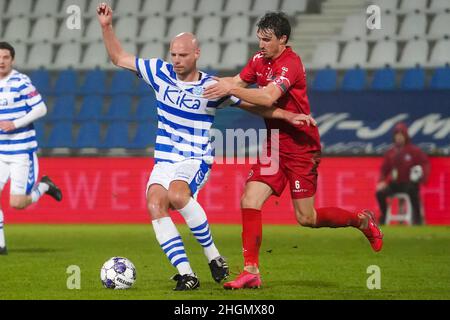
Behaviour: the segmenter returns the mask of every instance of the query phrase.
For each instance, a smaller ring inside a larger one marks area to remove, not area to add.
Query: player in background
[[[16,209],[24,209],[36,202],[46,193],[59,202],[62,198],[62,194],[59,188],[46,176],[42,177],[41,181],[36,184],[38,176],[38,160],[36,154],[38,147],[35,131],[32,122],[46,115],[47,109],[42,98],[27,76],[13,69],[15,54],[14,48],[8,42],[0,42],[0,195],[9,178],[11,180],[9,205]],[[4,230],[4,216],[0,207],[0,254],[7,254]]]
[[[209,133],[217,107],[233,104],[237,105],[241,103],[237,98],[225,99],[203,99],[202,94],[205,87],[215,82],[209,75],[197,69],[196,64],[200,56],[200,51],[197,39],[191,33],[183,33],[175,37],[170,43],[171,64],[159,59],[142,59],[124,51],[112,28],[113,10],[103,2],[97,9],[98,19],[102,28],[104,42],[110,58],[115,65],[135,72],[154,90],[157,99],[158,129],[155,147],[155,163],[147,185],[147,204],[152,220],[152,224],[157,240],[173,266],[177,268],[178,274],[173,277],[177,284],[174,290],[181,291],[199,288],[199,281],[191,267],[185,251],[182,239],[169,214],[170,207],[179,211],[194,235],[203,248],[209,264],[213,279],[218,283],[229,275],[228,265],[215,246],[205,212],[196,199],[198,192],[207,181],[213,160],[213,153]],[[308,116],[292,114],[276,108],[270,109],[255,106],[251,110],[265,115],[287,119],[294,123],[309,124],[314,122]]]
[[[264,204],[271,195],[280,196],[287,183],[290,187],[291,196],[297,220],[300,225],[313,228],[328,227],[334,228],[351,226],[362,231],[369,241],[374,251],[382,250],[382,234],[375,221],[372,212],[365,210],[354,212],[334,207],[315,209],[314,202],[321,151],[319,132],[316,126],[295,127],[276,119],[265,119],[268,132],[268,145],[270,149],[271,139],[279,139],[279,159],[271,159],[274,161],[278,160],[280,170],[272,175],[263,175],[260,170],[266,166],[260,163],[254,165],[246,184],[244,193],[241,199],[241,209],[243,225],[242,237],[244,261],[244,271],[233,281],[224,284],[225,289],[253,288],[261,285],[259,270],[259,251],[262,239],[261,211]],[[261,50],[254,55],[240,74],[232,78],[215,79],[219,81],[205,90],[204,96],[209,99],[232,95],[253,104],[269,107],[275,106],[295,113],[310,114],[310,107],[307,95],[305,70],[300,58],[287,44],[290,36],[291,26],[285,13],[268,13],[258,21],[257,35]],[[279,129],[279,137],[270,136],[270,129]],[[259,87],[254,89],[245,88],[250,84],[256,83]]]

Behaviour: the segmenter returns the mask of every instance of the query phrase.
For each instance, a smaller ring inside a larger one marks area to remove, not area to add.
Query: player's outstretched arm
[[[131,54],[124,51],[113,30],[112,22],[113,20],[113,10],[105,3],[101,3],[97,8],[97,17],[102,28],[103,40],[109,56],[114,65],[127,69],[131,70],[135,72],[137,71],[135,63],[136,59],[134,55]]]
[[[316,121],[313,119],[311,115],[293,113],[276,107],[270,107],[270,108],[259,106],[253,105],[242,101],[239,107],[244,110],[257,115],[265,118],[280,119],[288,122],[295,126],[300,126],[304,125],[311,126],[309,125],[315,126],[317,125]]]

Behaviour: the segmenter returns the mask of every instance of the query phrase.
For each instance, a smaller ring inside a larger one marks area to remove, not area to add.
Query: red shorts
[[[280,155],[278,167],[273,160],[267,164],[263,164],[258,159],[258,163],[252,166],[247,182],[256,181],[264,183],[272,188],[274,195],[279,196],[281,195],[287,183],[289,183],[292,199],[299,199],[311,197],[315,195],[317,187],[317,180],[318,174],[317,169],[320,162],[321,152],[314,152],[299,154]]]

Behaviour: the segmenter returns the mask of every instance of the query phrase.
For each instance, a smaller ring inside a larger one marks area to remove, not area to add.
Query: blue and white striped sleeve
[[[32,109],[38,107],[42,107],[42,106],[46,107],[42,97],[40,94],[31,82],[24,82],[26,83],[22,86],[23,88],[20,93],[24,100],[27,106],[31,108]]]
[[[138,77],[142,78],[145,82],[152,86],[155,91],[159,91],[159,86],[155,81],[155,72],[157,61],[160,59],[148,59],[136,58],[136,68]]]

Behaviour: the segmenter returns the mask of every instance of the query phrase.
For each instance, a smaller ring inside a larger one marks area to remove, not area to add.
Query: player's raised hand
[[[206,87],[203,95],[203,97],[210,100],[217,99],[230,95],[231,90],[234,86],[233,82],[233,78],[230,77],[224,78],[213,77],[213,79],[217,81],[216,83],[211,85],[211,86]]]
[[[112,25],[113,15],[113,11],[110,6],[109,6],[105,3],[101,3],[97,8],[97,15],[100,25],[103,27],[110,25]]]

